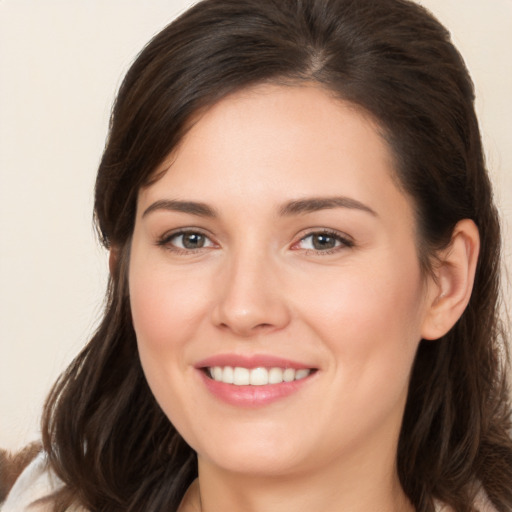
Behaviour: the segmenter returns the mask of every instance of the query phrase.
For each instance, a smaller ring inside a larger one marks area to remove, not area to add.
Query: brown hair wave
[[[506,381],[507,345],[498,314],[500,263],[500,229],[484,158],[474,106],[474,88],[460,54],[452,45],[448,32],[427,10],[408,0],[202,0],[158,34],[140,53],[122,83],[112,113],[109,137],[98,171],[95,198],[95,217],[102,244],[116,251],[117,263],[110,278],[104,317],[93,338],[57,382],[48,398],[43,419],[43,442],[53,469],[66,484],[55,510],[75,501],[94,511],[129,512],[176,510],[184,493],[197,474],[196,456],[162,412],[148,388],[138,357],[127,286],[127,272],[138,190],[154,179],[154,171],[182,139],[194,115],[234,91],[264,82],[288,84],[316,83],[362,109],[376,119],[394,155],[400,186],[414,201],[419,232],[419,254],[425,271],[430,270],[435,252],[448,244],[454,227],[460,219],[472,219],[480,229],[481,249],[473,293],[468,307],[454,328],[439,341],[421,341],[413,369],[397,454],[398,473],[405,492],[418,512],[433,512],[435,498],[443,501],[459,512],[470,511],[479,483],[500,512],[512,510],[512,442],[510,436],[510,405]]]

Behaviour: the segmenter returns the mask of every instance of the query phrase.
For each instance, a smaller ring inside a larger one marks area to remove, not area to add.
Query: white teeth
[[[286,382],[292,382],[294,379],[295,381],[295,370],[292,368],[286,368],[283,373],[283,380]]]
[[[222,382],[226,383],[231,384],[234,382],[234,371],[232,367],[226,366],[228,367],[224,367],[222,375]]]
[[[265,368],[255,368],[250,371],[250,384],[256,386],[267,385],[268,383],[268,370]]]
[[[222,380],[223,376],[223,371],[221,367],[215,367],[211,370],[213,371],[212,377],[213,375],[214,380]]]
[[[283,370],[280,368],[275,368],[275,367],[270,369],[269,374],[269,383],[272,384],[277,384],[283,382]]]
[[[240,386],[243,385],[249,385],[250,383],[250,370],[246,368],[239,367],[235,367],[234,370],[234,377],[233,384]]]
[[[308,376],[311,372],[311,370],[307,369],[300,369],[295,372],[295,380],[299,380],[304,378]]]
[[[285,382],[290,382],[303,379],[310,375],[311,369],[300,369],[296,370],[292,368],[281,368],[277,367],[267,368],[261,367],[250,369],[239,367],[229,367],[231,366],[221,367],[218,366],[207,369],[211,378],[216,381],[241,386],[249,385],[260,386],[271,384],[279,384]]]

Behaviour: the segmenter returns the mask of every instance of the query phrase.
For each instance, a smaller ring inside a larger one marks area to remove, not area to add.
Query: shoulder
[[[52,512],[52,504],[50,500],[46,499],[62,488],[63,484],[49,468],[45,455],[42,451],[26,468],[16,481],[8,495],[6,500],[1,507],[1,512]],[[69,512],[87,512],[84,508],[73,507]]]
[[[480,488],[474,503],[475,510],[479,512],[498,512],[492,504],[486,494],[484,490]],[[448,506],[440,502],[436,502],[435,507],[435,512],[456,512],[455,510]]]
[[[498,512],[492,504],[484,490],[481,488],[476,498],[475,503],[475,508],[480,512]]]

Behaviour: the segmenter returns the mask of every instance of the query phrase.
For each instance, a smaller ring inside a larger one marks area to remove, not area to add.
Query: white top
[[[34,504],[34,502],[50,495],[59,490],[64,485],[48,467],[45,453],[41,452],[25,469],[16,481],[4,503],[0,505],[0,512],[52,512],[52,505],[51,501],[43,504]],[[74,506],[67,509],[67,512],[88,512],[82,507]]]
[[[50,495],[59,490],[63,484],[48,467],[46,457],[43,451],[30,463],[17,480],[3,505],[0,504],[0,512],[52,512],[52,503],[40,504],[34,504],[34,502]],[[479,512],[496,512],[495,508],[491,505],[483,492],[479,494],[475,506]],[[451,508],[439,503],[436,506],[436,512],[453,512]],[[67,512],[89,512],[81,506],[73,506],[67,509]]]

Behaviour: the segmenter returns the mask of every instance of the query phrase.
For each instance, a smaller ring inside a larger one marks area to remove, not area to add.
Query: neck
[[[377,512],[414,512],[413,508],[402,490],[394,464],[391,470],[382,468],[368,467],[364,464],[352,465],[349,471],[320,470],[314,473],[270,477],[244,474],[233,474],[200,460],[199,465],[199,477],[191,487],[179,512],[215,512],[219,510],[233,510],[239,512],[307,512],[315,511],[322,512],[366,512],[370,510]]]
[[[339,512],[410,512],[414,512],[414,508],[405,495],[399,481],[396,462],[400,426],[400,422],[392,417],[387,422],[383,422],[380,429],[369,435],[362,434],[340,449],[330,451],[325,447],[310,453],[300,460],[274,459],[268,453],[267,464],[262,464],[259,459],[251,469],[249,454],[242,463],[236,460],[231,469],[227,464],[220,465],[198,454],[198,479],[188,493],[179,512],[217,512],[221,510],[241,512]]]

